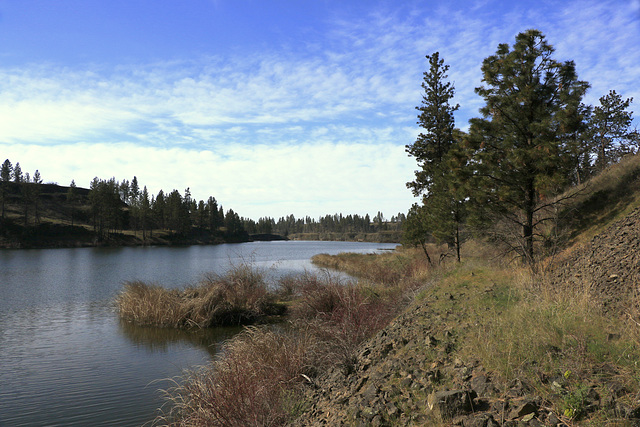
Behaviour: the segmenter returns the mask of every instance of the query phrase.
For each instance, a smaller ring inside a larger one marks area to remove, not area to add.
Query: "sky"
[[[450,67],[449,80],[455,85],[456,126],[464,130],[484,103],[473,89],[482,85],[480,69],[483,59],[495,53],[499,43],[513,44],[517,33],[533,28],[541,30],[556,50],[554,59],[575,61],[579,78],[592,84],[584,102],[594,104],[612,88],[625,98],[634,97],[631,110],[640,111],[640,0],[495,1],[491,0],[421,0],[0,0],[0,161],[19,162],[24,173],[39,170],[44,181],[88,187],[92,178],[130,180],[134,177],[153,194],[188,189],[197,200],[215,197],[220,205],[247,218],[293,216],[317,218],[326,214],[384,214],[386,218],[406,212],[416,200],[406,187],[418,165],[404,150],[419,135],[416,107],[422,102],[422,75],[429,68],[425,56],[437,51]]]

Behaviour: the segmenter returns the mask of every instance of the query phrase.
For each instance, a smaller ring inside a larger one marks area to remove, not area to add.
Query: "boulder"
[[[444,421],[450,420],[457,416],[467,414],[473,410],[473,400],[476,396],[475,392],[471,390],[451,390],[449,391],[437,391],[430,394],[427,399],[427,407],[436,414]]]

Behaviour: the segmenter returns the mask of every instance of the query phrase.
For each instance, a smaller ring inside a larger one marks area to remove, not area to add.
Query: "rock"
[[[557,417],[555,413],[551,412],[550,412],[547,417],[547,422],[551,427],[555,427],[562,423],[561,422],[559,418]]]
[[[509,414],[510,419],[520,418],[530,414],[534,414],[538,411],[538,406],[534,400],[526,399],[512,409]]]
[[[362,396],[364,400],[370,402],[377,396],[379,389],[373,384],[369,386],[363,391]]]
[[[430,394],[427,399],[427,405],[429,409],[435,413],[444,421],[450,420],[456,416],[469,413],[473,408],[472,401],[476,396],[474,391],[458,390],[454,390],[450,391],[438,391]]]
[[[463,421],[463,427],[499,427],[500,425],[494,418],[492,414],[480,414],[476,416]]]
[[[482,396],[486,395],[494,390],[494,388],[491,382],[487,376],[483,374],[478,374],[480,375],[473,376],[470,381],[470,386],[472,390],[476,392],[477,395]]]

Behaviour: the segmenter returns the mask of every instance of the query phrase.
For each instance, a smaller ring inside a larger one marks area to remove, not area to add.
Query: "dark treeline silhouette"
[[[26,234],[32,240],[28,246],[38,246],[43,236],[39,229],[57,227],[59,234],[93,233],[92,241],[120,244],[125,237],[146,243],[159,243],[158,238],[179,242],[215,243],[249,241],[253,235],[270,235],[274,238],[306,233],[375,233],[385,231],[401,231],[405,215],[401,212],[388,221],[380,211],[373,218],[369,216],[334,214],[314,219],[310,217],[296,218],[292,215],[276,219],[265,217],[255,220],[241,217],[232,209],[225,211],[214,196],[199,201],[192,197],[189,187],[182,193],[174,188],[171,192],[160,191],[156,194],[150,194],[146,186],[141,185],[135,175],[132,180],[101,179],[96,176],[90,183],[88,189],[78,187],[73,179],[67,188],[53,183],[44,184],[37,169],[32,177],[23,173],[19,163],[13,165],[8,158],[0,167],[0,205],[1,209],[0,238],[22,240]],[[42,204],[45,210],[45,224],[41,224]],[[21,227],[17,232],[15,226]]]
[[[74,179],[68,187],[62,187],[55,184],[44,184],[38,170],[31,176],[23,173],[19,163],[14,166],[8,158],[0,167],[0,194],[1,222],[0,237],[8,237],[9,230],[16,230],[15,226],[18,222],[22,228],[19,235],[34,235],[28,230],[38,228],[41,224],[40,205],[39,200],[46,201],[49,209],[47,221],[60,227],[64,224],[70,224],[72,229],[65,232],[72,232],[73,227],[91,227],[98,241],[108,240],[116,235],[128,231],[145,241],[153,236],[153,230],[162,231],[163,235],[204,242],[245,241],[250,239],[244,228],[244,220],[230,208],[225,212],[212,195],[205,201],[192,198],[189,187],[181,194],[176,188],[167,194],[161,189],[157,195],[151,195],[145,186],[141,187],[136,176],[132,180],[100,179],[96,177],[90,182],[89,189],[78,188]]]
[[[141,234],[143,240],[153,236],[153,230],[168,231],[180,236],[189,236],[208,241],[223,239],[229,241],[248,240],[248,235],[244,228],[242,219],[231,209],[225,212],[212,195],[206,201],[202,200],[198,201],[192,197],[189,187],[182,194],[176,189],[166,193],[161,189],[157,195],[150,195],[146,186],[141,188],[135,175],[131,181],[125,180],[119,182],[114,178],[107,180],[93,179],[90,186],[89,202],[94,230],[99,236],[128,229]]]
[[[307,216],[303,218],[297,218],[293,215],[279,218],[276,222],[275,218],[266,217],[260,218],[257,222],[250,219],[244,219],[244,227],[250,234],[278,234],[286,237],[293,234],[314,233],[374,233],[382,231],[402,231],[402,224],[406,215],[398,212],[397,216],[392,216],[390,220],[386,220],[380,211],[372,220],[368,213],[364,217],[357,214],[344,216],[343,214],[326,215],[317,219]]]

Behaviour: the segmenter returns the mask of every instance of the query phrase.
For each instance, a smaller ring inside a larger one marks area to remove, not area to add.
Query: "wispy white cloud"
[[[580,77],[592,83],[591,103],[611,88],[639,102],[640,57],[638,1],[588,1],[517,3],[507,6],[488,0],[462,6],[447,2],[435,7],[419,4],[377,9],[356,19],[335,19],[322,39],[304,41],[304,52],[278,49],[255,51],[232,57],[210,56],[145,64],[110,67],[96,65],[80,70],[51,64],[22,69],[0,69],[0,153],[65,185],[72,178],[86,186],[93,176],[131,178],[134,174],[155,190],[190,187],[197,198],[213,195],[245,216],[378,211],[395,212],[408,209],[412,200],[404,182],[412,179],[415,162],[404,154],[404,146],[414,141],[417,134],[415,106],[420,103],[422,74],[428,67],[425,55],[438,51],[451,67],[449,74],[456,88],[458,126],[465,128],[468,119],[477,115],[482,102],[473,89],[482,84],[480,68],[483,59],[494,53],[499,42],[512,44],[517,32],[533,27],[541,29],[556,47],[559,59],[575,59]]]
[[[217,152],[201,149],[145,147],[131,143],[97,144],[83,143],[52,146],[30,145],[4,147],[3,154],[12,159],[19,159],[24,172],[32,172],[39,168],[45,182],[56,181],[51,177],[72,175],[78,185],[87,187],[94,176],[102,178],[133,179],[133,170],[142,185],[147,185],[151,194],[178,189],[182,194],[188,186],[194,198],[203,199],[213,196],[227,209],[232,208],[242,216],[257,218],[265,215],[280,216],[292,213],[298,216],[310,215],[315,217],[329,213],[342,212],[365,214],[375,209],[394,214],[404,210],[398,207],[410,205],[412,199],[408,191],[399,191],[412,177],[412,162],[405,154],[403,148],[395,144],[338,144],[329,142],[294,145],[229,145]]]

